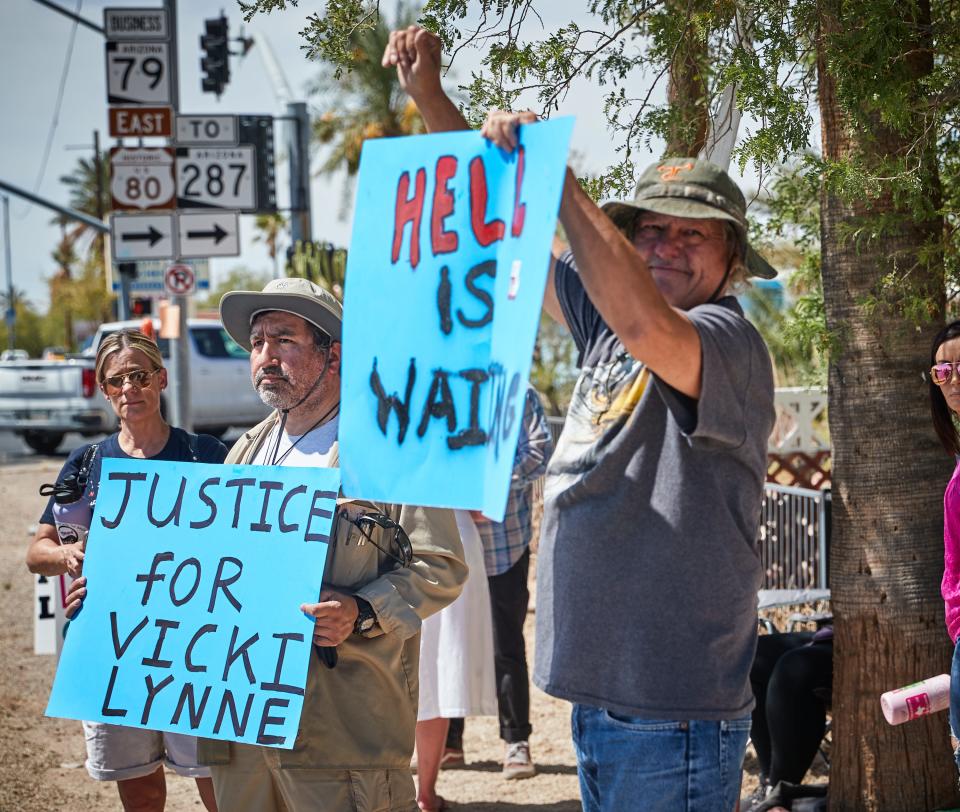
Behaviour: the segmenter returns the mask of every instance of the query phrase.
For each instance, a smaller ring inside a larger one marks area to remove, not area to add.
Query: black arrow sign
[[[214,224],[212,231],[188,231],[187,234],[188,239],[212,239],[216,245],[223,239],[228,236],[228,232],[222,229],[218,224]]]
[[[145,232],[121,234],[121,241],[149,241],[151,248],[165,236],[162,233],[152,226]]]

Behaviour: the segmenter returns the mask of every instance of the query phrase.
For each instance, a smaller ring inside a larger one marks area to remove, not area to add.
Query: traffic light
[[[130,312],[132,317],[138,317],[147,316],[152,314],[152,308],[153,300],[148,297],[131,298],[130,307]]]
[[[202,81],[202,91],[214,93],[219,97],[230,80],[228,43],[229,39],[227,17],[222,16],[205,20],[205,34],[201,35],[200,40],[201,47],[204,53],[200,61],[203,74]]]

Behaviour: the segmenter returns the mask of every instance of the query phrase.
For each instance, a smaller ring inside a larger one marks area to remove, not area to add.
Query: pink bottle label
[[[925,692],[906,697],[905,701],[908,709],[909,719],[912,720],[931,713],[931,705],[929,695]]]

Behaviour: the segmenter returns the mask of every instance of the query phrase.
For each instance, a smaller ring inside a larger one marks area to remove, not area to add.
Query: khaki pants
[[[223,812],[371,812],[409,812],[416,809],[415,790],[411,773],[408,769],[386,770],[369,769],[355,770],[284,768],[279,767],[279,753],[271,748],[231,743],[232,759],[228,765],[211,765],[211,771],[218,807]]]

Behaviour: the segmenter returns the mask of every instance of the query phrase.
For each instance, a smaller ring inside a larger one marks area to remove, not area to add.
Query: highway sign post
[[[174,153],[172,148],[132,148],[116,147],[111,149],[110,155],[112,208],[119,211],[169,209],[175,207]]]
[[[122,42],[109,40],[105,43],[106,59],[108,104],[129,105],[172,105],[173,70],[168,42]]]
[[[276,208],[274,125],[272,116],[264,115],[244,115],[239,117],[239,143],[254,146],[256,156],[257,200],[255,210],[258,214],[276,212]]]
[[[246,211],[256,209],[255,155],[253,147],[243,145],[231,148],[204,148],[180,147],[176,148],[177,208],[188,209],[192,208],[223,209]]]
[[[112,214],[111,219],[111,244],[114,260],[119,262],[152,259],[169,259],[176,256],[175,245],[174,214]]]
[[[240,255],[238,216],[236,212],[225,211],[221,212],[180,212],[177,217],[178,221],[179,256],[186,258],[198,258],[220,256],[236,256]]]

